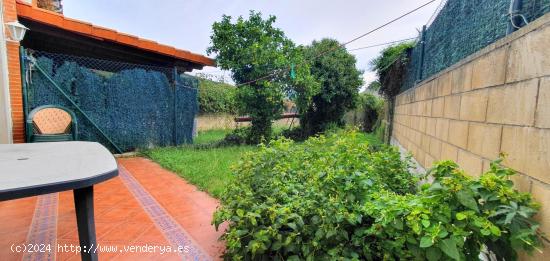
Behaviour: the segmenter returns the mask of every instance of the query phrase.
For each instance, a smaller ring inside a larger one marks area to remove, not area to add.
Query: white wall
[[[0,144],[12,143],[12,127],[11,110],[9,92],[9,85],[7,71],[7,57],[6,46],[5,31],[3,15],[3,1],[0,1],[0,24],[2,29],[0,32]]]

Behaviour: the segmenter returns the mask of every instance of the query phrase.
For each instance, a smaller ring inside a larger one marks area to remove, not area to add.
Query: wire
[[[348,52],[351,52],[366,49],[371,48],[388,45],[396,43],[400,43],[402,42],[409,41],[417,39],[417,37],[412,37],[410,38],[409,38],[398,40],[388,42],[361,47],[348,50]],[[199,73],[202,74],[214,74],[218,73],[226,75],[225,74],[227,71],[218,70],[220,71],[214,71],[203,73]]]
[[[428,28],[435,20],[435,19],[439,14],[445,5],[446,5],[447,1],[448,0],[441,0],[440,4],[439,5],[434,11],[434,12],[426,24]]]
[[[354,38],[335,47],[322,52],[315,56],[312,60],[314,60],[349,44],[365,37],[387,26],[392,24],[401,19],[429,5],[438,0],[430,0],[424,4],[389,21],[369,31]],[[266,79],[281,73],[282,72],[286,72],[290,69],[282,69],[274,70],[270,73],[254,80],[249,81],[235,85],[238,87],[243,85],[247,85],[262,80]]]
[[[373,45],[362,47],[351,49],[347,51],[350,52],[355,51],[371,48],[388,45],[396,43],[402,43],[400,42],[410,41],[418,38],[416,37],[412,37],[410,38],[399,40],[383,43]]]
[[[351,52],[366,49],[371,48],[388,45],[392,44],[397,43],[414,40],[418,38],[416,37],[412,37],[410,38],[409,38],[382,43],[368,46],[362,47],[357,48],[348,50],[348,52]],[[225,76],[225,72],[228,72],[226,71],[213,71],[215,72],[202,73],[200,74],[204,74],[223,73]],[[267,76],[273,76],[273,74],[271,74]]]
[[[515,1],[511,1],[509,11],[507,15],[504,16],[509,16],[510,23],[515,29],[519,29],[523,26],[521,25],[517,25],[515,20],[516,20],[517,17],[521,18],[525,24],[526,25],[530,24],[526,17],[522,14],[520,12],[519,7],[516,7],[517,2]]]
[[[380,26],[374,29],[355,38],[349,41],[342,44],[340,45],[343,46],[358,40],[381,29],[405,17],[429,5],[438,0],[432,0],[428,2],[404,14]]]
[[[522,18],[522,19],[525,24],[526,25],[530,24],[529,23],[526,17],[522,14],[517,14],[511,13],[509,16],[510,22],[512,26],[516,29],[518,29],[522,28],[521,24],[520,26],[516,25],[516,23],[515,18],[518,17]]]

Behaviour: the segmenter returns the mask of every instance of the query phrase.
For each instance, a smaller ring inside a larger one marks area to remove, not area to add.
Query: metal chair
[[[31,143],[36,142],[52,142],[77,140],[78,136],[77,119],[75,114],[65,107],[56,105],[43,105],[32,110],[27,117],[26,126],[26,141]]]

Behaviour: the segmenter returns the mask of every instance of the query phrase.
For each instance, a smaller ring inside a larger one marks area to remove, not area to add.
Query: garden
[[[519,251],[537,251],[541,246],[537,222],[533,219],[539,207],[530,194],[518,192],[510,178],[515,172],[500,165],[502,159],[496,159],[481,177],[470,176],[452,161],[439,161],[425,173],[413,173],[413,160],[388,144],[386,123],[391,121],[391,111],[384,110],[384,103],[390,103],[399,90],[392,75],[400,63],[406,63],[403,55],[414,43],[407,43],[388,47],[372,64],[380,79],[369,87],[367,92],[358,92],[363,83],[354,57],[337,40],[325,39],[304,46],[296,45],[274,26],[275,17],[264,18],[260,13],[251,12],[249,18],[224,16],[221,21],[214,24],[209,53],[215,54],[219,68],[231,71],[235,87],[221,88],[209,81],[201,81],[199,96],[202,110],[206,112],[238,113],[253,119],[249,127],[205,130],[199,132],[192,145],[149,149],[142,153],[221,201],[221,205],[214,215],[214,225],[228,224],[222,239],[226,244],[224,259],[233,260],[479,260],[480,256],[498,260],[517,260]],[[271,125],[282,113],[287,99],[294,103],[299,113],[299,125],[286,128]],[[359,109],[364,115],[360,126],[346,126],[345,113]]]

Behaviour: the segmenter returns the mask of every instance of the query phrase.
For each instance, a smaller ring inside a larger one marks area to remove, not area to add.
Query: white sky
[[[260,11],[266,16],[271,14],[277,16],[277,26],[283,30],[289,38],[299,44],[309,44],[313,40],[328,37],[344,42],[348,41],[413,9],[429,1],[426,0],[275,0],[129,0],[63,0],[64,15],[113,29],[204,55],[210,42],[211,27],[212,23],[221,19],[222,13],[235,17],[240,15],[247,16],[250,10]],[[423,9],[375,33],[348,45],[350,49],[418,36],[417,30],[427,23],[440,1],[436,1]],[[383,47],[354,51],[358,61],[357,68],[365,71],[364,77],[366,84],[374,79],[374,74],[369,71],[369,61],[376,57]],[[218,75],[224,73],[214,67],[205,67],[202,72]]]

